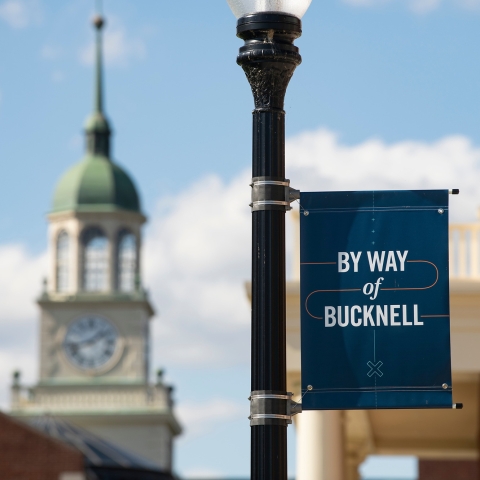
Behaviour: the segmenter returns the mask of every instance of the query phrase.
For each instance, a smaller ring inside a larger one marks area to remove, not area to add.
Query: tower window
[[[84,252],[83,261],[83,289],[90,292],[103,291],[108,290],[108,240],[104,233],[98,228],[90,228],[84,232],[83,237]]]
[[[63,292],[68,291],[69,261],[69,237],[67,231],[61,231],[57,237],[56,248],[56,288],[58,292]]]
[[[131,292],[135,290],[135,279],[137,268],[137,258],[136,239],[134,234],[126,230],[120,232],[118,240],[117,259],[117,285],[119,290],[125,292]]]

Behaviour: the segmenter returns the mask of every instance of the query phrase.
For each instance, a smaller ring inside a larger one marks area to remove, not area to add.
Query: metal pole
[[[285,211],[289,209],[288,192],[288,182],[285,178],[285,125],[284,98],[289,81],[302,59],[292,42],[301,35],[301,21],[294,16],[274,13],[246,15],[238,20],[237,35],[245,41],[236,62],[242,66],[252,89],[255,105],[253,113],[252,206],[252,336],[251,371],[251,480],[287,480],[287,426],[291,422],[289,414],[290,402],[286,389],[285,236]]]

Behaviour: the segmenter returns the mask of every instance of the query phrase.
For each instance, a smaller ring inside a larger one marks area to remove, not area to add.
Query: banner
[[[390,191],[301,193],[300,225],[301,231],[301,336],[303,409],[452,408],[452,394],[450,340],[448,244],[448,190],[427,191]]]

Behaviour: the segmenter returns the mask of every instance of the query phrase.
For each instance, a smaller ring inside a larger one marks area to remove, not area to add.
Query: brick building
[[[419,460],[419,480],[477,480],[479,476],[478,460]]]
[[[48,415],[37,418],[30,426],[0,412],[0,480],[173,480],[171,473],[160,468],[153,462],[124,449],[95,435],[88,431],[57,418]]]
[[[51,438],[31,427],[19,422],[4,414],[0,414],[0,470],[2,480],[83,480],[85,476],[84,457],[82,453],[55,439]]]

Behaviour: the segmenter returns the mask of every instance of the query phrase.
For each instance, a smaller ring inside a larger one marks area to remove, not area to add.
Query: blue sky
[[[160,314],[154,326],[154,367],[165,366],[169,380],[176,384],[180,412],[191,424],[177,448],[177,469],[184,474],[214,473],[232,475],[248,475],[249,429],[247,419],[249,383],[248,350],[248,307],[242,282],[248,279],[249,246],[248,171],[250,165],[252,97],[244,75],[234,61],[241,42],[235,35],[235,20],[225,1],[105,0],[106,27],[106,109],[115,131],[113,156],[132,173],[142,193],[143,207],[152,220],[146,230],[146,280]],[[363,188],[375,178],[375,187],[462,187],[465,192],[457,219],[473,219],[480,199],[475,190],[480,178],[480,52],[480,0],[314,0],[303,21],[303,35],[297,42],[304,60],[292,79],[287,96],[287,173],[294,186],[305,188]],[[83,150],[82,125],[91,108],[93,79],[91,61],[93,0],[0,0],[0,109],[0,157],[3,168],[0,195],[0,285],[16,303],[0,299],[0,402],[5,405],[9,372],[19,363],[27,380],[35,381],[35,342],[37,314],[32,304],[46,270],[46,221],[54,186],[62,172],[81,158]],[[172,250],[171,244],[184,245],[192,255]],[[370,474],[390,470],[379,465],[370,467]],[[199,291],[198,297],[185,299],[187,289]],[[291,448],[291,472],[294,468],[294,448]],[[406,474],[415,468],[405,463]]]

